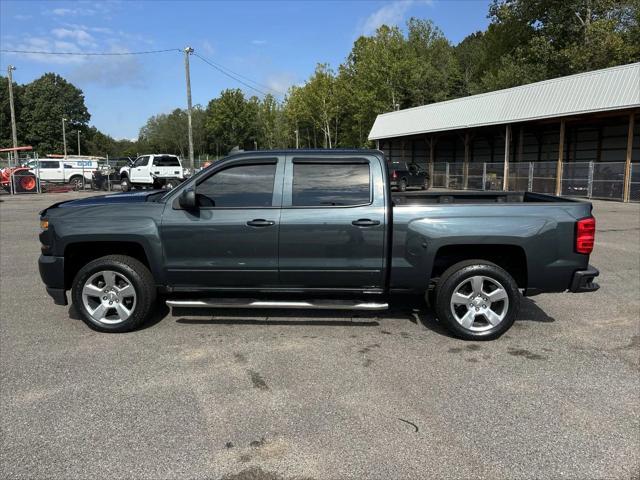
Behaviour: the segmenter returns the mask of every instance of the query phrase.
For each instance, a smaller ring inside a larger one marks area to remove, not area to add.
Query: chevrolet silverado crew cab
[[[66,305],[68,289],[78,312],[89,326],[108,333],[134,330],[151,315],[158,291],[172,307],[245,308],[315,308],[381,310],[404,293],[427,298],[440,321],[456,336],[466,339],[492,339],[504,333],[517,318],[521,296],[548,292],[590,292],[599,288],[593,281],[599,272],[588,264],[594,241],[595,224],[590,203],[532,193],[486,192],[391,194],[388,168],[382,153],[375,150],[294,150],[239,153],[211,165],[172,190],[113,194],[57,203],[41,212],[41,239],[40,275],[56,304]]]
[[[120,182],[122,191],[126,192],[136,187],[151,187],[155,189],[162,188],[172,189],[180,183],[184,178],[184,171],[180,160],[178,156],[165,154],[157,154],[153,155],[144,155],[139,157],[129,166],[125,166],[120,169]]]

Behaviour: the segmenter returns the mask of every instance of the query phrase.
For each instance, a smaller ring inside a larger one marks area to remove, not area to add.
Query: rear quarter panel
[[[587,203],[574,202],[549,204],[539,203],[458,205],[454,204],[425,206],[397,206],[393,208],[393,236],[390,286],[392,290],[410,290],[420,294],[428,287],[435,258],[440,248],[450,245],[468,245],[471,253],[475,245],[509,245],[521,247],[526,255],[527,271],[527,288],[533,291],[563,291],[568,288],[573,272],[588,267],[588,256],[574,253],[574,237],[575,221],[590,215],[591,205]]]

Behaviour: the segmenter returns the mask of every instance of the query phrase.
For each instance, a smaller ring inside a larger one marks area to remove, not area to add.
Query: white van
[[[98,160],[88,159],[47,159],[31,160],[26,164],[32,172],[42,181],[53,183],[69,183],[76,189],[82,189],[84,184],[89,184],[92,180],[93,172],[98,169]]]

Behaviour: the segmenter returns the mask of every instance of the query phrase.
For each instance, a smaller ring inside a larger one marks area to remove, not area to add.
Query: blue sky
[[[290,85],[304,82],[318,62],[326,62],[336,67],[343,61],[358,35],[372,33],[379,24],[403,24],[411,16],[432,19],[455,44],[468,34],[486,28],[489,0],[308,1],[268,2],[150,1],[21,1],[1,0],[0,5],[0,40],[2,48],[35,51],[106,52],[127,52],[192,47],[202,56],[244,76],[278,91],[285,91]],[[149,55],[106,57],[86,57],[0,54],[0,72],[6,74],[7,64],[15,65],[14,81],[27,83],[47,72],[56,72],[83,89],[93,125],[116,138],[136,138],[141,127],[151,115],[170,111],[186,104],[183,56],[179,51]],[[191,57],[191,71],[193,103],[205,105],[224,88],[242,88],[248,93],[255,93],[207,65],[197,58]]]

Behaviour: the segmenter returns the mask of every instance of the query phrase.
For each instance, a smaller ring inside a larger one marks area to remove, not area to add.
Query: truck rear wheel
[[[512,326],[519,312],[520,294],[516,283],[509,273],[497,265],[484,260],[470,260],[457,263],[444,272],[435,288],[435,313],[453,335],[466,340],[491,340],[499,337]]]
[[[75,308],[87,325],[96,330],[106,332],[127,332],[136,328],[149,318],[152,311],[156,296],[155,282],[150,272],[144,264],[134,258],[122,255],[109,255],[92,261],[81,268],[74,278],[72,289],[72,297]]]
[[[70,178],[69,182],[75,191],[84,190],[85,183],[85,179],[81,176],[77,175]]]

